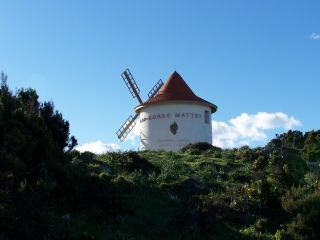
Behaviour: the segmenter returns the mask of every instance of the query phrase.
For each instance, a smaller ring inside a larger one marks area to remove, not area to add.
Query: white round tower
[[[212,127],[211,114],[217,110],[217,106],[196,96],[178,73],[174,72],[160,89],[157,95],[145,102],[135,108],[136,113],[140,115],[140,126],[141,124],[140,135],[141,143],[140,150],[156,150],[177,151],[188,144],[198,142],[207,142],[212,144]]]

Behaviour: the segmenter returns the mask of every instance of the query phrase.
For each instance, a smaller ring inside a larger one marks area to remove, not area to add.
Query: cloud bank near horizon
[[[102,141],[98,140],[99,141],[88,143],[86,143],[82,145],[75,147],[76,150],[82,153],[87,151],[90,152],[97,154],[103,154],[109,152],[120,151],[121,147],[117,144],[112,143],[110,144],[103,143]]]
[[[266,113],[268,112],[260,112],[253,114],[243,113],[236,117],[229,120],[228,122],[212,121],[213,145],[224,148],[228,148],[237,147],[245,145],[250,145],[255,142],[266,141],[268,138],[267,132],[271,130],[281,129],[288,130],[301,125],[301,122],[292,116],[289,117],[288,115],[282,112]]]

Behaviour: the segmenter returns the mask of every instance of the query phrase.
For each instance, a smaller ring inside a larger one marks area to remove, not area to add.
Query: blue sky
[[[0,0],[0,69],[8,75],[10,88],[31,87],[37,90],[42,100],[53,101],[56,107],[71,124],[71,133],[76,136],[80,145],[100,140],[104,144],[117,144],[123,149],[137,149],[137,139],[120,143],[116,137],[115,132],[132,112],[138,102],[132,98],[120,76],[123,70],[129,68],[141,90],[142,99],[146,99],[146,95],[158,79],[166,80],[173,71],[177,70],[197,95],[218,105],[218,112],[213,115],[214,122],[234,128],[240,125],[232,125],[231,119],[260,119],[258,113],[263,112],[270,114],[265,116],[277,120],[274,114],[278,112],[284,113],[288,119],[281,118],[280,124],[260,129],[267,136],[258,140],[247,139],[251,145],[263,144],[277,132],[287,131],[286,122],[291,117],[297,121],[288,126],[303,131],[319,129],[320,111],[318,107],[320,83],[319,71],[320,67],[320,1],[279,1],[275,0],[263,1],[251,0],[235,1],[182,1],[174,0],[152,1],[33,1]]]

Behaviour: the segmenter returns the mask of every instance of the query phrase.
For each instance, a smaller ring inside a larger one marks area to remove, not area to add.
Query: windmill
[[[139,104],[142,104],[143,102],[139,94],[140,90],[135,81],[129,69],[126,69],[121,75],[133,98],[136,98],[139,102]],[[122,141],[127,137],[136,124],[136,119],[138,118],[139,114],[136,113],[134,116],[130,115],[124,123],[119,129],[116,133],[118,138]],[[149,99],[154,97],[162,86],[163,84],[162,80],[160,79],[150,91],[147,95]]]

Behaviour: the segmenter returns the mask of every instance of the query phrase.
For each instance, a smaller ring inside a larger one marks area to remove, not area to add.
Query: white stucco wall
[[[189,143],[202,142],[207,142],[212,144],[212,133],[211,110],[209,107],[195,104],[185,103],[162,103],[164,104],[151,105],[143,108],[140,113],[140,121],[141,125],[140,134],[141,143],[140,148],[142,150],[159,150],[176,151]],[[205,123],[205,111],[209,111],[209,119],[208,123]]]

